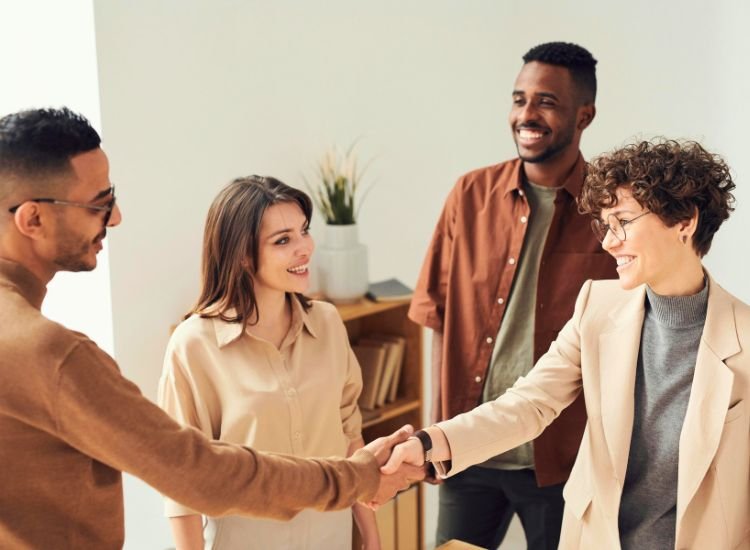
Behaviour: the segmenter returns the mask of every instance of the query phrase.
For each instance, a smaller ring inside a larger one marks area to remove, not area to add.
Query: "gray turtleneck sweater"
[[[645,314],[636,373],[634,419],[627,469],[619,513],[619,529],[623,550],[638,549],[663,549],[674,548],[675,540],[679,439],[689,399],[698,348],[706,316],[708,289],[706,284],[702,291],[692,296],[667,297],[658,295],[648,288]]]

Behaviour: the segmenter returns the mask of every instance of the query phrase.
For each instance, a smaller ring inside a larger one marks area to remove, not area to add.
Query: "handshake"
[[[417,439],[407,440],[414,432],[412,425],[406,425],[390,435],[376,439],[366,445],[363,449],[373,454],[380,469],[380,484],[372,500],[363,503],[374,510],[395,496],[397,492],[407,489],[414,483],[425,479],[425,472],[422,445]]]

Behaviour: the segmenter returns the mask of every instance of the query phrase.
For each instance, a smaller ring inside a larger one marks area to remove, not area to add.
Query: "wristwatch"
[[[422,430],[418,430],[410,437],[407,439],[416,439],[420,441],[422,445],[424,452],[424,459],[423,457],[424,463],[431,462],[432,450],[433,447],[431,437],[426,431]]]

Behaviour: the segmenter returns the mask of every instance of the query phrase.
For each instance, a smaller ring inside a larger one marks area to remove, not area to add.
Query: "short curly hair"
[[[658,216],[669,227],[692,217],[696,210],[699,214],[697,227],[692,242],[693,248],[701,258],[709,251],[714,234],[734,209],[734,197],[732,192],[736,187],[732,179],[729,167],[721,157],[708,151],[695,141],[682,141],[659,138],[652,141],[641,141],[599,156],[590,162],[578,204],[580,212],[599,219],[603,209],[613,207],[617,202],[616,191],[618,187],[628,186],[633,197],[641,206]]]
[[[525,64],[533,61],[567,68],[571,75],[579,91],[581,101],[585,104],[595,102],[597,90],[596,67],[597,61],[587,49],[574,43],[560,42],[548,42],[533,47],[522,57]]]

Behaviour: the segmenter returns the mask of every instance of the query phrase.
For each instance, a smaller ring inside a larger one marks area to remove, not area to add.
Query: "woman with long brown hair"
[[[357,401],[362,385],[360,369],[349,346],[346,330],[334,306],[304,297],[309,284],[309,266],[314,246],[309,230],[312,208],[309,196],[270,177],[251,176],[234,180],[218,194],[210,207],[205,227],[202,266],[202,288],[196,304],[173,334],[168,344],[159,391],[159,404],[178,421],[198,429],[211,438],[264,450],[303,456],[347,456],[363,445],[360,416]],[[237,517],[206,518],[205,525],[198,513],[167,499],[166,507],[178,550],[212,549],[351,549],[352,513],[304,511],[288,522]],[[367,549],[380,548],[373,512],[357,504],[352,510]]]

